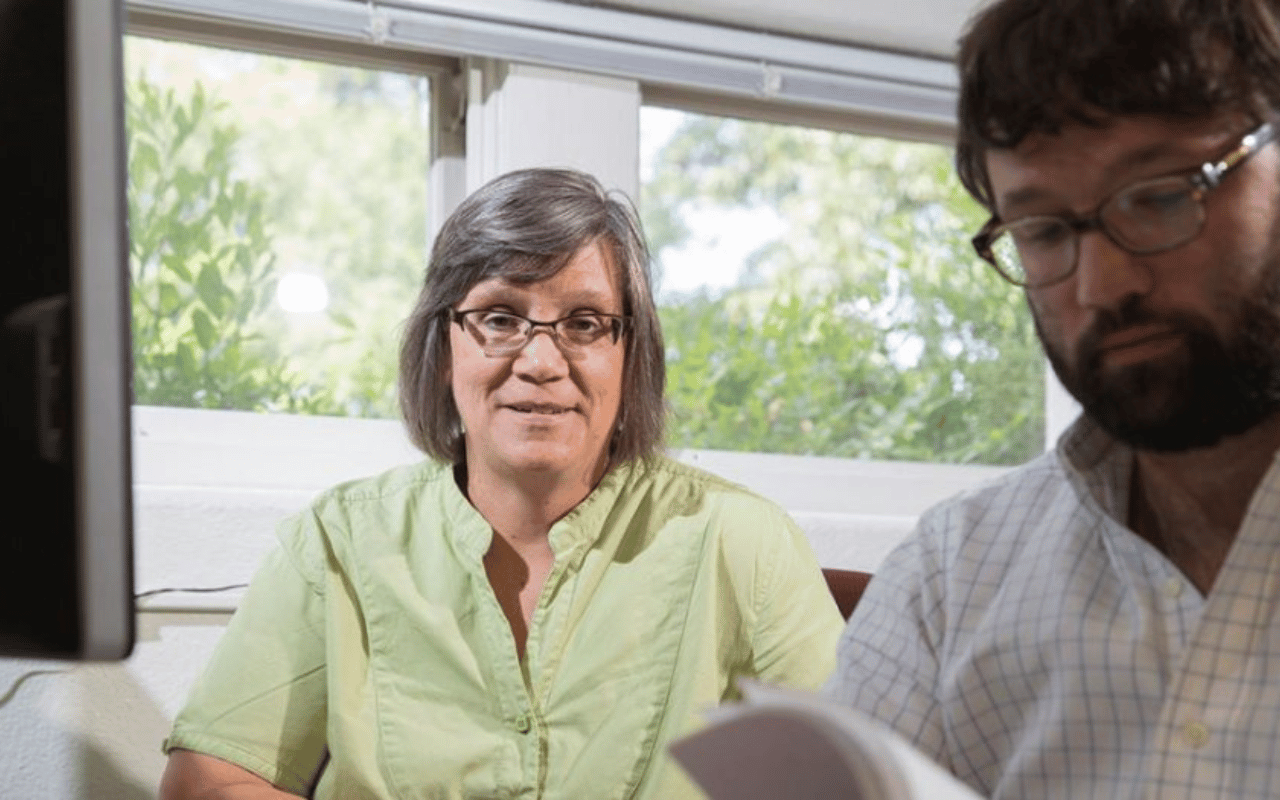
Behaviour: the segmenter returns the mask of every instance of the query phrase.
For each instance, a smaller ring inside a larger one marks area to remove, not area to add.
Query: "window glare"
[[[954,176],[948,147],[650,108],[641,113],[641,210],[655,255],[655,284],[668,345],[669,402],[673,410],[671,446],[956,463],[1016,464],[1042,451],[1044,423],[1044,366],[1022,298],[973,255],[966,240],[984,217]]]

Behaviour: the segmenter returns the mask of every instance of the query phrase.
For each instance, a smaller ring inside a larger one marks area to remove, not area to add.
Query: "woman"
[[[486,185],[458,208],[437,236],[422,293],[409,321],[401,355],[401,401],[410,436],[432,459],[331,489],[280,528],[281,548],[264,563],[164,746],[171,756],[162,787],[163,798],[217,797],[418,798],[542,797],[569,800],[699,797],[665,752],[666,743],[697,725],[702,711],[734,695],[738,676],[816,687],[830,671],[842,622],[801,532],[777,506],[730,483],[663,457],[663,344],[648,278],[648,255],[633,212],[588,176],[574,171],[538,169],[510,173]]]

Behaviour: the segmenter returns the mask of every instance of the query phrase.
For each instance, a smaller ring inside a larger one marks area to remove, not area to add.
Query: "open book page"
[[[973,800],[980,797],[893,732],[860,712],[835,706],[817,695],[743,682],[744,703],[718,708],[709,714],[709,726],[671,744],[671,753],[711,800]]]

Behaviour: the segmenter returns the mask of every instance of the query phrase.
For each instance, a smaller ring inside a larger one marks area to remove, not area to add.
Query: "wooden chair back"
[[[842,615],[848,620],[872,575],[867,572],[829,568],[823,568],[823,575]]]

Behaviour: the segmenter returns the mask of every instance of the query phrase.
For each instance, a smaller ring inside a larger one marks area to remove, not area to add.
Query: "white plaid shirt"
[[[887,722],[973,787],[994,798],[1280,798],[1280,468],[1274,463],[1256,491],[1235,543],[1206,598],[1162,554],[1123,525],[1133,452],[1082,419],[1061,440],[1056,451],[924,514],[915,534],[886,558],[841,639],[839,662],[825,692]]]

